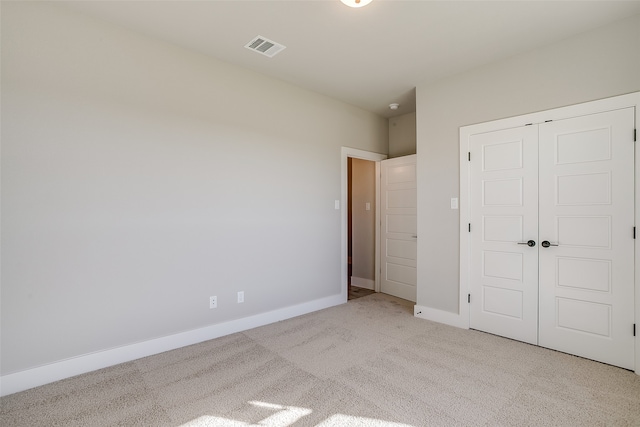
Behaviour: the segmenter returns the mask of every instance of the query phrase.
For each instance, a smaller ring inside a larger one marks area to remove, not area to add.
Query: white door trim
[[[512,128],[535,123],[542,123],[548,120],[558,120],[632,107],[635,107],[635,124],[636,130],[640,122],[640,92],[628,94],[530,114],[462,127],[460,129],[460,228],[460,254],[459,311],[457,317],[450,316],[447,323],[460,327],[469,328],[469,306],[467,300],[469,292],[469,249],[470,249],[468,228],[470,221],[470,178],[468,162],[469,142],[471,135],[499,130]],[[636,325],[635,350],[635,372],[640,376],[640,267],[640,237],[635,242],[635,321]],[[640,226],[640,158],[636,150],[635,159],[635,220],[636,226]]]
[[[387,159],[387,155],[346,147],[341,147],[341,198],[340,202],[341,216],[341,295],[344,302],[346,302],[348,298],[347,280],[348,270],[347,255],[348,251],[347,242],[348,238],[347,234],[348,230],[347,194],[348,188],[348,157],[376,162],[376,181],[375,186],[376,190],[376,225],[375,270],[375,289],[378,293],[380,288],[379,277],[379,223],[378,219],[380,215],[379,201],[380,177],[379,171],[380,166],[378,162]]]

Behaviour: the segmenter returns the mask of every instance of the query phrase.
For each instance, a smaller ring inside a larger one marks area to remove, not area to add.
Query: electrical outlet
[[[239,291],[237,294],[237,302],[239,303],[243,303],[244,301],[244,291]]]
[[[217,296],[210,296],[210,309],[218,308],[217,307]]]

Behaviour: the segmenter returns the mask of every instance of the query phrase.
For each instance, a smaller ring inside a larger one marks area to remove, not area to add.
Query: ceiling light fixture
[[[357,8],[365,6],[369,4],[372,0],[340,0],[342,3],[350,7]]]
[[[397,103],[391,103],[393,104],[389,104],[389,109],[393,110],[397,110],[399,108],[399,104]]]

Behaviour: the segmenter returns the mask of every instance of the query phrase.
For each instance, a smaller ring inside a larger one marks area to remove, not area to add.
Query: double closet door
[[[634,147],[633,134],[635,109],[629,108],[579,117],[472,135],[469,140],[470,216],[470,324],[471,328],[558,350],[629,369],[634,369]]]

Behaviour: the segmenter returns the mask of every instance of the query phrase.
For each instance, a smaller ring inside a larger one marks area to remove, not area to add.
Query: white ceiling
[[[375,0],[364,8],[352,9],[335,0],[245,1],[161,1],[84,1],[59,3],[87,14],[169,42],[341,100],[386,117],[415,111],[415,87],[543,46],[639,13],[640,1],[517,1],[429,1]],[[285,50],[272,58],[245,49],[244,45],[258,34],[287,46]],[[396,112],[390,111],[388,105],[395,102],[402,104]]]

